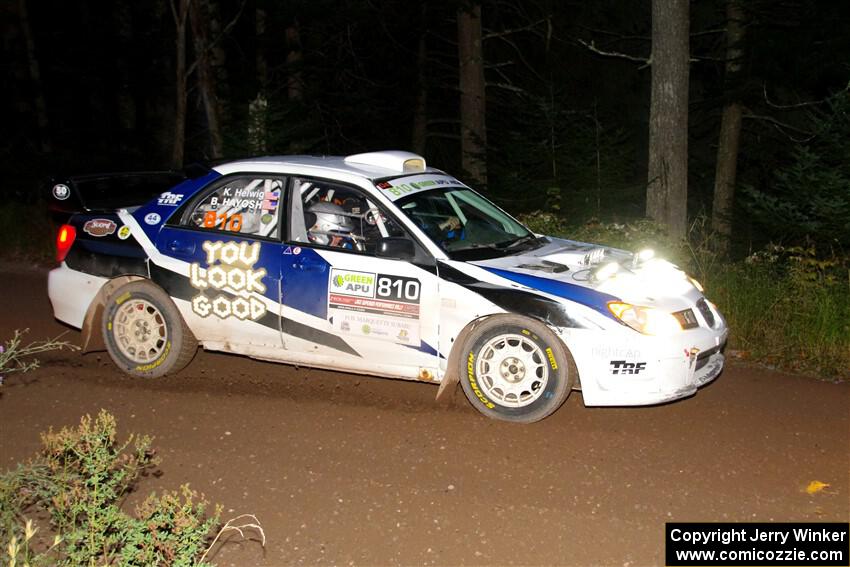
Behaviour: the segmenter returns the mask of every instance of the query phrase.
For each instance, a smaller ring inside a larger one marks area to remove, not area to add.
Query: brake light
[[[76,229],[72,226],[64,223],[60,228],[57,235],[56,246],[57,247],[56,258],[58,262],[64,261],[76,237]]]

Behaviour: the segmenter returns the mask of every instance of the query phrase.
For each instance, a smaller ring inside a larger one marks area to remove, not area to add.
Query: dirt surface
[[[277,365],[202,351],[181,375],[150,381],[131,380],[116,371],[105,353],[64,353],[45,357],[43,369],[9,378],[0,391],[0,470],[11,468],[38,449],[40,431],[78,423],[80,415],[106,409],[117,416],[121,435],[137,431],[155,436],[163,476],[143,480],[140,494],[188,483],[225,507],[225,518],[248,512],[260,518],[268,540],[264,550],[257,542],[229,540],[213,559],[220,565],[663,565],[665,521],[849,521],[850,383],[835,384],[785,374],[732,366],[695,397],[668,405],[646,408],[585,408],[578,392],[554,416],[527,427],[488,420],[470,408],[459,390],[450,404],[435,404],[435,386]],[[29,328],[32,341],[67,330],[52,319],[44,271],[0,267],[0,290],[5,301],[0,316],[0,339],[6,341],[15,328]],[[814,479],[831,485],[811,496],[804,489]],[[67,338],[79,342],[79,332],[69,331]]]

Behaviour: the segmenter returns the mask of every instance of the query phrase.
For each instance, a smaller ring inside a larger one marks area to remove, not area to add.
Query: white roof
[[[235,173],[242,171],[279,171],[284,172],[289,169],[301,170],[305,168],[354,175],[371,180],[407,174],[423,173],[422,170],[410,170],[405,168],[405,163],[414,160],[421,160],[421,165],[425,165],[425,159],[413,153],[401,151],[384,151],[346,156],[308,156],[304,155],[255,157],[226,163],[215,166],[215,170],[223,174]],[[424,172],[435,173],[443,173],[436,169],[425,167]]]

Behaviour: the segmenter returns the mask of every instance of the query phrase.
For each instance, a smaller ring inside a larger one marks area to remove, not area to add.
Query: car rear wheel
[[[573,359],[564,345],[547,326],[538,321],[517,315],[497,315],[483,321],[470,334],[463,346],[460,373],[462,387],[471,404],[482,413],[492,418],[517,422],[530,423],[543,419],[561,406],[568,396],[577,373]]]
[[[193,358],[197,350],[197,341],[168,295],[162,289],[147,281],[134,281],[115,290],[107,300],[103,318],[103,334],[107,350],[114,363],[126,373],[139,377],[152,378],[175,373],[184,368]]]

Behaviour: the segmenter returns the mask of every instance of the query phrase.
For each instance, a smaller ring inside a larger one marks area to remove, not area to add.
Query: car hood
[[[507,256],[471,262],[475,265],[518,284],[563,298],[599,308],[609,301],[619,300],[631,303],[671,309],[680,309],[697,300],[702,295],[685,273],[669,262],[658,258],[641,260],[631,252],[608,247],[549,237],[545,238],[549,241],[541,247]],[[616,272],[607,277],[598,277],[598,270],[613,262],[617,264]]]

